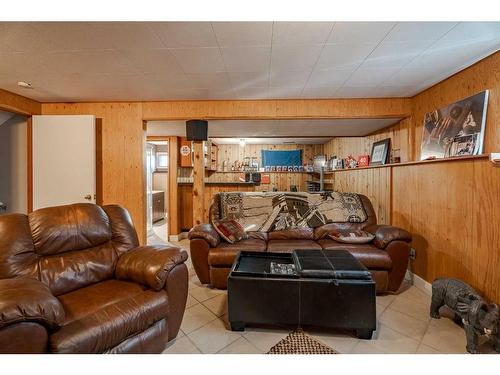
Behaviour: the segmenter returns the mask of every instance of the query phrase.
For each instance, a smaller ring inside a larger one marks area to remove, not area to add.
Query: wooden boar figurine
[[[467,343],[466,350],[470,353],[478,353],[478,336],[485,334],[494,338],[494,345],[495,351],[500,352],[500,329],[499,308],[495,303],[487,304],[477,291],[465,283],[459,280],[450,278],[437,278],[432,285],[432,298],[430,312],[431,317],[438,319],[440,318],[439,308],[445,305],[455,312],[455,321],[463,325],[466,335]]]

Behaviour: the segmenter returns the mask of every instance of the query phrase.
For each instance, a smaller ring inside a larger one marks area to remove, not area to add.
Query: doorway
[[[28,211],[27,192],[28,188],[27,175],[27,151],[28,145],[27,138],[28,118],[24,116],[0,110],[0,214],[11,213],[22,213],[26,214]]]
[[[168,220],[169,212],[168,208],[169,184],[169,143],[168,138],[160,139],[157,137],[147,137],[145,150],[146,168],[146,202],[147,234],[147,244],[150,245],[164,244],[168,242],[169,235]]]

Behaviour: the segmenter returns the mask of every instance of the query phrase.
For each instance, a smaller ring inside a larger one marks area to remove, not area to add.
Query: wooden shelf
[[[283,171],[252,171],[251,173],[271,174],[276,173],[280,173],[299,174],[319,174],[319,172],[303,172]],[[236,174],[249,172],[251,171],[213,171],[216,173],[232,173]]]
[[[333,174],[338,172],[351,171],[371,169],[379,168],[392,167],[398,167],[415,165],[448,162],[460,161],[478,159],[488,158],[490,154],[480,154],[482,155],[477,155],[457,157],[446,158],[430,160],[426,160],[414,161],[402,163],[397,163],[381,165],[373,166],[352,168],[348,168],[331,171],[325,171],[324,174],[326,175]]]

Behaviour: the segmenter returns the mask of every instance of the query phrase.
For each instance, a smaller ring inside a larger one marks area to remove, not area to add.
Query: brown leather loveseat
[[[248,232],[248,238],[232,244],[222,240],[211,224],[203,224],[195,226],[189,233],[191,257],[195,271],[201,283],[210,284],[214,287],[222,289],[227,288],[227,278],[231,267],[239,250],[252,251],[289,252],[295,249],[347,249],[362,263],[370,270],[377,286],[377,292],[397,292],[404,278],[408,266],[411,235],[405,230],[387,225],[377,225],[376,215],[370,201],[366,196],[360,195],[367,217],[366,221],[361,223],[331,223],[315,228],[303,228],[265,233],[261,232]],[[336,229],[361,229],[375,235],[375,239],[370,244],[346,244],[337,242],[329,238],[329,233]],[[210,208],[211,214],[217,201],[217,195]]]
[[[137,235],[128,212],[120,206],[112,205],[102,207],[91,204],[76,204],[40,209],[28,215],[12,214],[0,216],[0,353],[161,353],[168,341],[176,337],[180,326],[187,298],[188,273],[184,262],[187,258],[186,252],[174,247],[139,246]]]

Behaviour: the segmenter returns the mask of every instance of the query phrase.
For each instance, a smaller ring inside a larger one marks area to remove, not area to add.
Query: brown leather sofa
[[[203,224],[195,226],[189,233],[191,258],[197,275],[201,283],[210,284],[214,287],[222,289],[227,288],[227,278],[231,267],[239,250],[252,251],[290,252],[294,249],[347,249],[362,263],[370,270],[376,283],[377,292],[397,292],[404,278],[408,266],[411,235],[405,230],[387,225],[377,225],[376,215],[369,199],[365,196],[360,195],[368,219],[362,223],[331,223],[315,228],[304,228],[266,233],[260,232],[249,232],[247,239],[231,244],[221,239],[211,224]],[[375,235],[375,239],[370,244],[359,244],[355,245],[336,242],[327,236],[333,229],[352,229],[362,229]],[[212,215],[216,203],[212,203],[210,210]]]
[[[160,353],[168,341],[176,337],[183,317],[187,296],[188,274],[185,262],[187,254],[175,247],[139,246],[137,235],[128,212],[120,206],[112,205],[102,207],[91,204],[76,204],[40,209],[28,215],[12,214],[0,216],[0,353]]]

